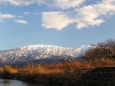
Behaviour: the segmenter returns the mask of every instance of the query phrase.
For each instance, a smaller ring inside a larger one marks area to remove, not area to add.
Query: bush
[[[14,68],[13,68],[10,66],[4,66],[3,69],[4,72],[13,74],[18,73],[18,69]]]

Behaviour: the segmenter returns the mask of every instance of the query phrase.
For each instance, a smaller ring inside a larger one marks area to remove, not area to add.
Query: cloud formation
[[[79,9],[76,9],[77,15],[75,19],[75,22],[78,24],[76,26],[78,29],[86,27],[95,25],[98,26],[102,23],[106,21],[105,18],[107,18],[107,17],[112,15],[115,14],[115,2],[114,4],[115,0],[103,0],[103,1],[97,4],[85,6]]]
[[[72,8],[78,6],[84,2],[86,0],[0,0],[0,4],[10,4],[16,6],[25,6],[23,5],[27,6],[26,5],[36,4],[41,5],[42,4],[43,5],[47,5],[49,7],[54,7],[64,9]]]
[[[0,13],[0,19],[8,19],[15,18],[17,16],[10,14],[4,14]]]
[[[100,2],[88,5],[87,5],[83,2],[90,1],[88,0],[0,0],[0,5],[11,4],[9,5],[20,6],[25,6],[35,4],[40,5],[44,5],[51,8],[59,8],[57,9],[52,9],[55,10],[59,10],[61,11],[57,11],[43,12],[42,17],[42,26],[46,28],[47,29],[54,29],[61,30],[68,26],[69,25],[74,23],[77,29],[85,28],[91,26],[98,26],[105,22],[106,22],[106,18],[110,17],[115,14],[115,0],[100,0]],[[0,14],[0,19],[6,19],[15,18],[17,16],[10,14]],[[27,24],[28,22],[24,20],[16,20],[15,22],[23,24]],[[29,14],[29,12],[24,12],[24,16],[25,15]],[[71,8],[73,9],[70,9]]]
[[[51,12],[48,13],[48,12],[44,14],[43,12],[43,26],[48,29],[53,28],[57,29],[58,30],[64,29],[63,28],[68,26],[70,24],[74,23],[76,24],[76,28],[79,29],[86,27],[93,26],[98,26],[104,22],[105,22],[107,17],[109,16],[109,17],[115,14],[115,0],[101,0],[103,1],[96,3],[98,4],[87,5],[89,6],[84,6],[79,8],[75,8],[74,10],[74,14],[71,14],[71,10],[69,15],[68,13],[70,12],[64,12],[60,14],[60,12],[57,13]]]
[[[72,22],[65,13],[61,12],[44,12],[42,16],[43,22],[42,26],[44,26],[44,27],[49,29],[53,28],[59,30],[60,30],[72,23]]]
[[[16,6],[17,6],[30,5],[34,3],[36,1],[34,0],[0,0],[0,4],[10,4]]]
[[[79,7],[79,5],[80,5],[84,2],[86,1],[84,0],[43,0],[39,1],[41,3],[39,4],[44,4],[48,6],[49,7],[53,7],[63,9],[67,9],[72,8]]]
[[[4,23],[6,19],[12,19],[16,17],[16,15],[10,14],[4,14],[0,12],[0,24],[3,24]]]
[[[21,24],[27,24],[29,23],[25,20],[15,20],[14,22]]]

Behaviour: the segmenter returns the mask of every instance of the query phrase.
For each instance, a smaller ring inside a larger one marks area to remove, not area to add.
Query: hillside
[[[28,45],[30,46],[25,46],[12,49],[8,50],[4,50],[0,51],[0,62],[3,63],[8,62],[12,63],[13,61],[13,63],[18,61],[18,62],[22,61],[21,62],[25,61],[29,61],[42,60],[46,60],[44,59],[51,60],[59,60],[57,61],[64,59],[76,59],[79,55],[81,53],[82,49],[78,49],[66,48],[58,46],[46,45]]]

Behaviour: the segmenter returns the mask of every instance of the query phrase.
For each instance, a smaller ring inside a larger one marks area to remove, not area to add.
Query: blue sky
[[[106,40],[110,38],[115,39],[115,0],[0,0],[0,50],[9,49],[21,46],[31,45],[42,44],[54,45],[73,48],[77,48],[82,46],[86,46],[95,43],[101,42]]]

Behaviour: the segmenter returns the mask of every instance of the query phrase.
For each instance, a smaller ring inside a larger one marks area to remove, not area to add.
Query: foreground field
[[[95,68],[102,67],[115,67],[115,61],[113,60],[108,60],[110,61],[96,62],[81,62],[83,63],[77,62],[65,62],[57,64],[45,65],[35,65],[29,64],[21,68],[18,68],[14,67],[16,68],[9,66],[5,66],[0,68],[0,77],[8,79],[17,79],[32,83],[41,84],[53,85],[70,86],[89,86],[90,83],[90,86],[106,86],[108,82],[110,84],[110,86],[114,86],[115,85],[114,81],[109,80],[111,81],[110,82],[103,80],[104,81],[100,80],[101,81],[93,80],[95,81],[87,80],[89,79],[85,77],[89,74],[91,73],[89,72],[95,69]],[[97,84],[94,84],[95,83]]]

